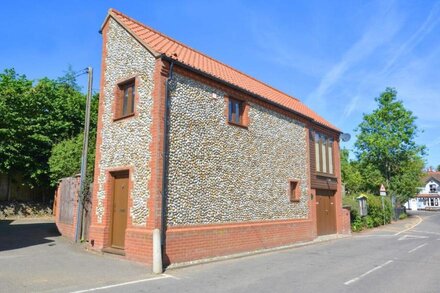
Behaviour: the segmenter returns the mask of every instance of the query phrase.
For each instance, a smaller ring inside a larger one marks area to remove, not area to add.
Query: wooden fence
[[[11,175],[0,173],[0,201],[41,201],[45,202],[50,200],[49,194],[53,192],[50,188],[36,187],[32,187],[24,181],[23,175],[19,173],[15,173]]]
[[[55,215],[56,224],[61,234],[66,237],[74,240],[77,220],[77,215],[78,197],[80,185],[80,176],[70,177],[61,179],[55,193],[54,204],[53,210]],[[89,188],[84,200],[83,230],[84,240],[88,240],[89,228],[91,221],[91,213],[92,207],[91,205],[92,189],[93,184],[90,184]]]

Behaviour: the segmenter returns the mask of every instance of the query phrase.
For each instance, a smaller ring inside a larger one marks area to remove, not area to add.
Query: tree
[[[368,170],[376,174],[375,179],[379,179],[383,178],[385,184],[390,194],[398,195],[398,197],[401,201],[405,201],[416,193],[417,187],[420,186],[420,179],[422,175],[423,161],[423,156],[425,151],[425,147],[417,144],[415,140],[419,131],[415,124],[416,118],[411,111],[405,109],[403,102],[396,99],[397,93],[395,89],[387,88],[379,97],[374,100],[378,103],[378,108],[370,114],[364,114],[363,119],[357,129],[359,133],[355,144],[357,157],[360,165],[363,170]],[[376,194],[380,185],[379,182],[371,182],[374,186]]]
[[[77,135],[71,138],[66,139],[58,143],[53,146],[49,160],[50,176],[51,186],[56,186],[59,179],[75,175],[80,173],[83,142],[83,131]],[[98,94],[92,97],[91,106],[90,129],[87,163],[87,173],[86,175],[88,179],[92,179],[93,177],[95,152],[98,103]]]
[[[32,81],[28,80],[24,75],[18,75],[14,69],[7,69],[0,76],[0,118],[0,150],[0,172],[10,175],[16,169],[23,168],[29,163],[28,158],[23,151],[25,146],[19,141],[22,140],[24,130],[22,126],[26,118],[22,116],[21,109],[25,108],[27,98],[32,88]]]
[[[436,169],[437,172],[440,172],[440,164],[439,164]]]
[[[378,186],[384,182],[384,179],[379,171],[373,165],[369,164],[362,164],[362,166],[358,160],[349,160],[349,150],[345,149],[341,149],[341,168],[342,182],[344,183],[346,192],[348,194],[355,194],[360,192],[373,194],[377,192]]]
[[[359,172],[358,165],[356,161],[350,161],[349,156],[349,149],[341,149],[341,171],[342,181],[345,186],[346,193],[351,194],[359,192],[362,190],[362,183],[363,181],[361,173]]]
[[[0,76],[0,125],[0,172],[12,176],[16,173],[20,173],[24,178],[27,184],[31,186],[48,186],[49,180],[49,168],[48,161],[53,145],[77,135],[82,131],[84,120],[85,98],[76,85],[72,72],[68,72],[65,77],[55,80],[44,78],[35,83],[22,75],[18,75],[14,69],[7,69]]]
[[[50,170],[50,174],[51,186],[56,186],[59,179],[76,175],[80,173],[83,142],[83,131],[79,134],[72,138],[64,140],[54,146],[52,149],[51,155],[48,162]],[[94,135],[96,131],[90,133],[89,147],[87,161],[87,171],[86,175],[88,179],[93,178],[96,136]]]

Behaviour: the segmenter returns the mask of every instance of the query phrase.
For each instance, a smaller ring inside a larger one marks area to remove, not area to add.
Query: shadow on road
[[[12,250],[26,247],[36,245],[54,242],[55,241],[47,238],[52,237],[60,236],[55,224],[53,223],[26,223],[14,224],[12,220],[0,220],[0,251]]]

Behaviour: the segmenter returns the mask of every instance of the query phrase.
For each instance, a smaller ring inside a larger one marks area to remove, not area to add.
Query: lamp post
[[[380,194],[382,203],[383,213],[383,217],[384,225],[386,224],[385,209],[384,198],[386,195],[386,190],[383,184],[381,184],[380,190]]]

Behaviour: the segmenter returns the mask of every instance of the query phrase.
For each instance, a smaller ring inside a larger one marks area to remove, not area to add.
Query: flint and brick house
[[[102,27],[103,44],[98,129],[95,169],[92,220],[89,237],[93,249],[124,254],[126,258],[152,264],[152,230],[162,230],[163,259],[165,263],[176,263],[292,244],[296,242],[313,240],[319,235],[349,233],[349,213],[342,209],[339,152],[339,139],[341,132],[298,100],[150,28],[111,8]]]

